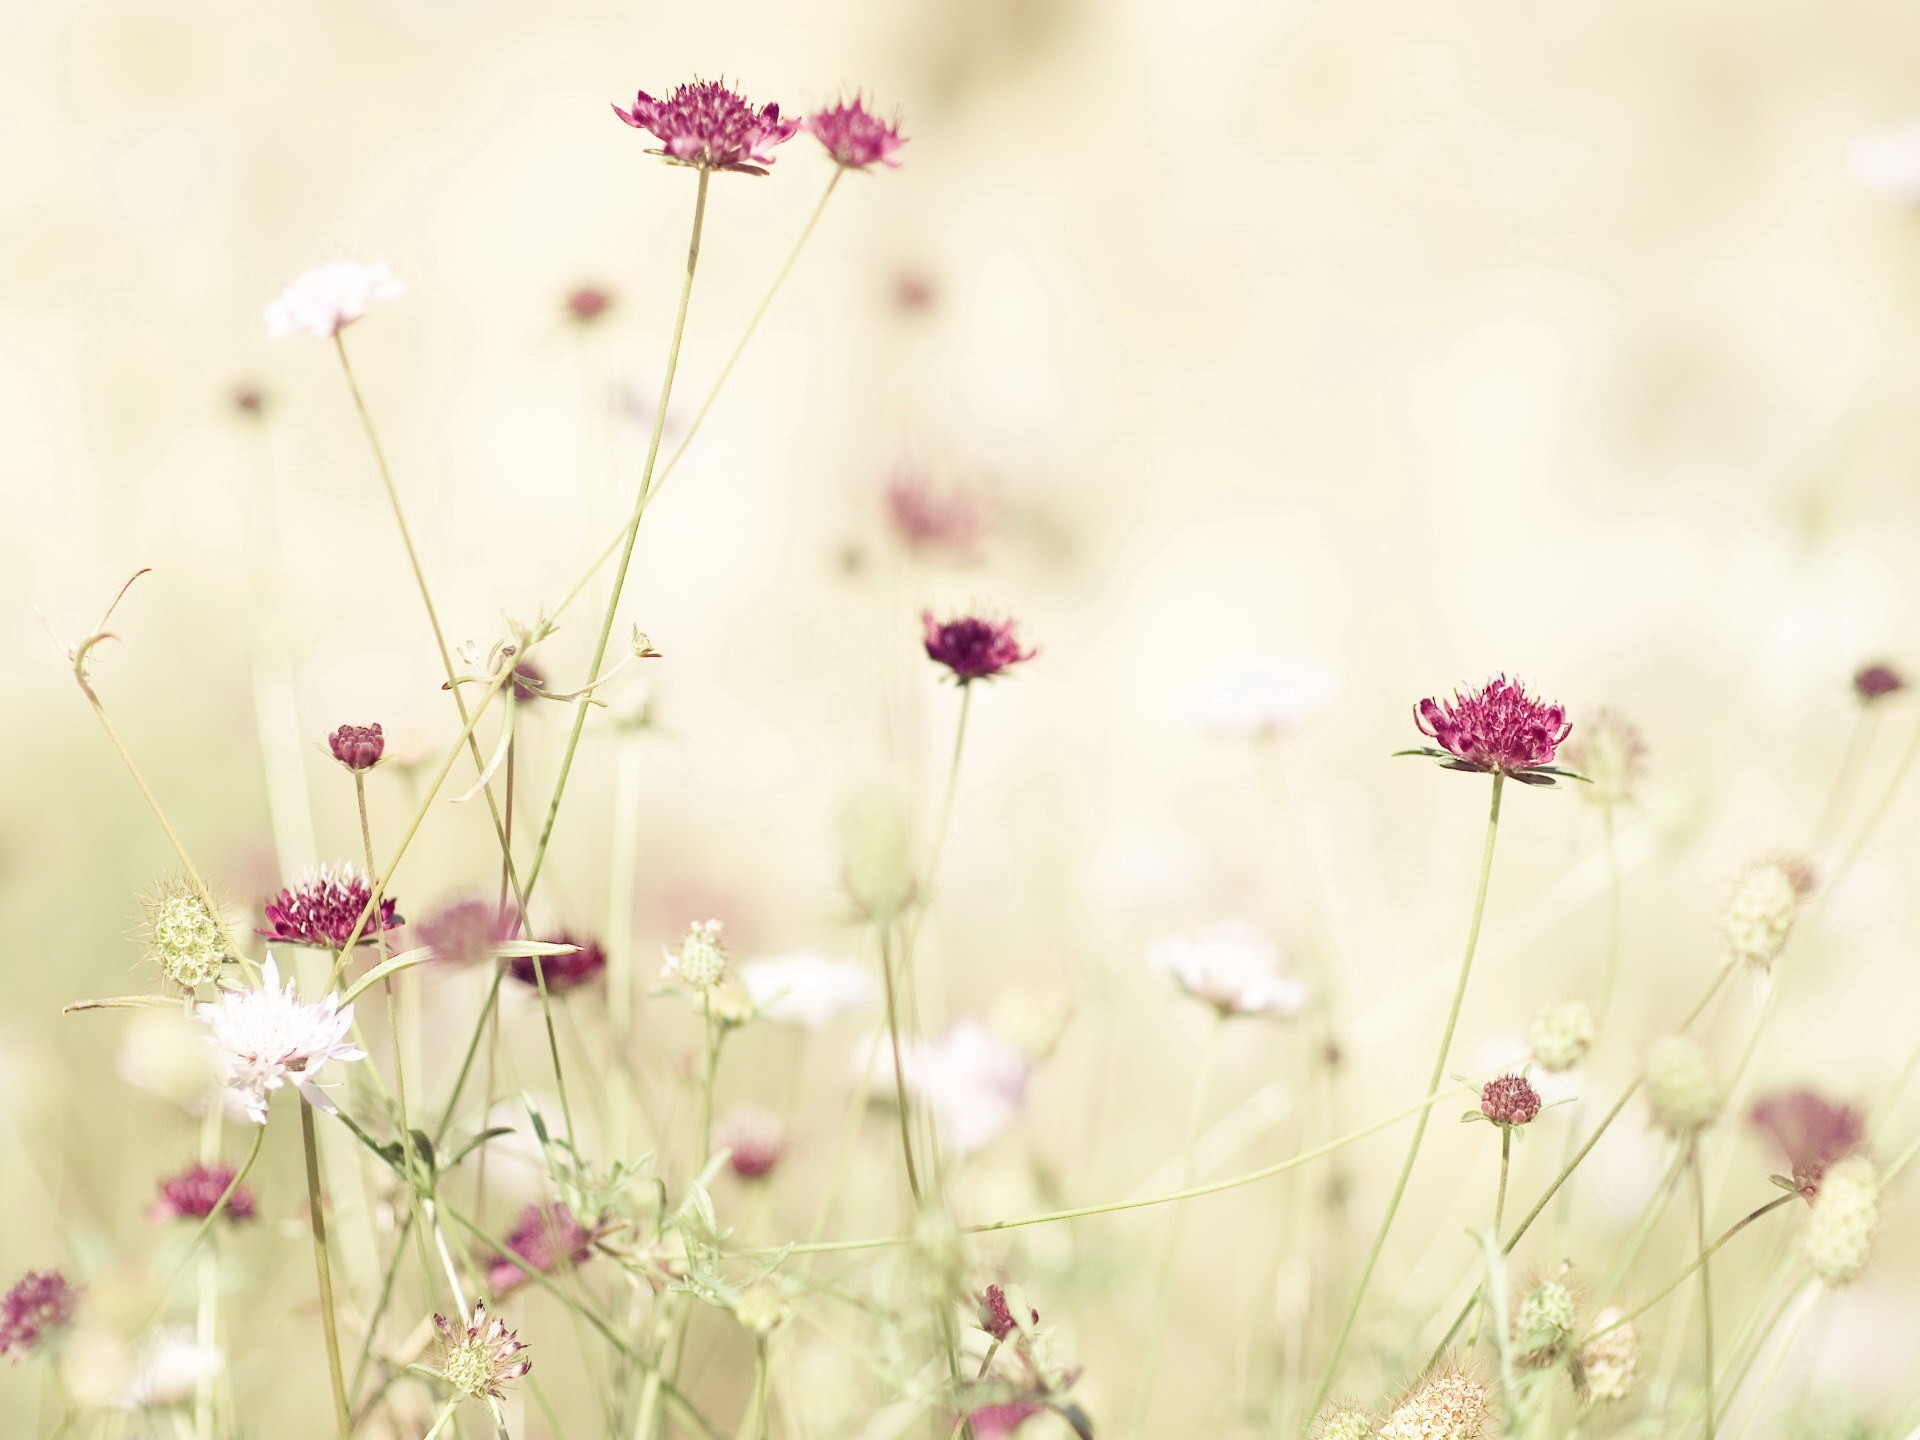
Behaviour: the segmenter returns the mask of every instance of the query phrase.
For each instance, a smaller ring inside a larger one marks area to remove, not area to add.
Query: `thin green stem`
[[[324,1199],[312,1105],[302,1096],[300,1103],[303,1149],[318,1292],[339,1440],[351,1440],[353,1425],[341,1360],[327,1233]]]
[[[1493,1230],[1496,1237],[1502,1228],[1509,1175],[1513,1134],[1513,1127],[1502,1125],[1501,1129],[1501,1151]]]
[[[878,932],[897,1113],[906,1176],[916,1212],[922,1207],[924,1199],[915,1158],[908,1096],[900,1036],[895,968],[891,942],[891,925],[883,921],[878,927]]]
[[[1691,1167],[1695,1202],[1695,1237],[1700,1281],[1701,1325],[1705,1427],[1706,1440],[1712,1440],[1716,1432],[1715,1357],[1711,1278],[1706,1233],[1706,1185],[1696,1140],[1692,1148]]]
[[[1608,879],[1606,949],[1596,1020],[1596,1032],[1606,1035],[1621,965],[1623,924],[1622,919],[1623,900],[1621,867],[1619,862],[1615,811],[1613,801],[1602,802],[1603,845]]]
[[[1710,1257],[1742,1231],[1764,1216],[1800,1198],[1796,1193],[1785,1193],[1759,1207],[1733,1224],[1709,1245],[1700,1246],[1697,1258],[1653,1296],[1639,1306],[1584,1336],[1579,1342],[1581,1347],[1606,1334],[1636,1320],[1654,1308],[1681,1286],[1686,1280],[1705,1265]]]
[[[436,1440],[454,1415],[458,1405],[458,1396],[448,1399],[439,1411],[430,1428],[423,1436],[423,1440]]]

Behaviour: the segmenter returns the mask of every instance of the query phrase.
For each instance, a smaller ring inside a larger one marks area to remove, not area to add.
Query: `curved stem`
[[[1712,1255],[1743,1230],[1762,1217],[1799,1198],[1796,1193],[1786,1193],[1757,1208],[1731,1226],[1709,1245],[1702,1246],[1697,1258],[1647,1301],[1582,1338],[1578,1345],[1583,1348],[1592,1341],[1637,1319],[1655,1307],[1676,1290],[1697,1270],[1701,1269]]]
[[[353,1425],[344,1379],[335,1310],[330,1258],[328,1248],[325,1208],[312,1106],[303,1096],[300,1102],[303,1147],[318,1293],[339,1440],[352,1440]]]
[[[1692,1148],[1691,1166],[1695,1201],[1695,1237],[1700,1279],[1701,1323],[1705,1425],[1706,1440],[1713,1440],[1716,1431],[1715,1408],[1715,1353],[1711,1280],[1706,1234],[1706,1185],[1696,1140]]]
[[[1496,1236],[1501,1232],[1509,1176],[1513,1131],[1513,1127],[1502,1125],[1501,1130],[1501,1152],[1493,1231]]]
[[[908,1095],[901,1047],[894,959],[891,942],[892,927],[884,922],[878,927],[881,965],[883,974],[887,1021],[900,1134],[906,1173],[916,1212],[923,1205],[924,1199],[914,1155]]]

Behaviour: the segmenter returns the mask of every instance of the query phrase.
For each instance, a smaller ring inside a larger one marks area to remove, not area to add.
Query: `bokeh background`
[[[918,609],[980,600],[1018,616],[1042,657],[978,698],[930,944],[943,1010],[1054,1038],[1018,1127],[969,1164],[962,1203],[979,1218],[1172,1183],[1204,1017],[1144,963],[1153,938],[1232,914],[1266,926],[1353,1006],[1346,1113],[1377,1116],[1416,1097],[1467,911],[1484,787],[1403,759],[1412,700],[1503,668],[1588,713],[1612,706],[1647,734],[1651,780],[1624,831],[1627,954],[1619,1041],[1588,1073],[1597,1098],[1718,963],[1714,925],[1729,874],[1752,854],[1808,847],[1857,716],[1846,678],[1864,660],[1915,655],[1920,215],[1848,169],[1848,144],[1920,112],[1920,13],[1894,0],[1802,5],[1023,0],[716,5],[28,0],[9,9],[0,194],[0,608],[11,682],[0,689],[0,928],[11,954],[0,996],[0,1271],[62,1260],[131,1315],[149,1283],[148,1186],[191,1145],[192,1122],[124,1074],[141,1030],[120,1013],[61,1018],[63,1003],[143,987],[138,898],[172,861],[61,660],[130,573],[146,565],[96,669],[99,687],[195,857],[242,910],[307,862],[356,854],[350,789],[319,748],[336,723],[380,719],[411,754],[449,736],[435,652],[336,366],[324,345],[265,340],[259,309],[297,271],[343,254],[389,260],[408,288],[348,334],[451,634],[485,644],[561,595],[624,514],[659,385],[694,181],[653,161],[607,105],[701,72],[804,109],[856,87],[901,112],[911,139],[898,172],[849,178],[642,536],[624,613],[654,638],[634,874],[609,886],[616,747],[590,737],[556,843],[547,914],[654,949],[711,912],[743,953],[862,947],[838,884],[838,817],[877,788],[934,808],[956,705],[917,653]],[[1268,1262],[1308,1190],[1266,1186],[1210,1202],[1165,1290],[1149,1283],[1164,1215],[1037,1232],[995,1251],[1063,1329],[1094,1414],[1122,1413],[1143,1335],[1166,1331],[1159,1433],[1253,1433],[1298,1288]],[[1896,805],[1796,951],[1754,1074],[1872,1104],[1916,1044],[1911,900],[1919,792]],[[1604,942],[1599,824],[1577,795],[1514,794],[1456,1069],[1478,1073],[1539,1006],[1589,985]],[[829,165],[803,137],[765,179],[717,178],[675,407],[684,424],[805,220]],[[1920,1323],[1908,1197],[1894,1197],[1892,1239],[1865,1283],[1813,1313],[1777,1393],[1905,1414]],[[1374,1305],[1408,1336],[1465,1274],[1493,1173],[1489,1133],[1442,1112]],[[1227,1175],[1324,1133],[1303,1033],[1251,1024],[1228,1032],[1201,1169]],[[319,1394],[291,1153],[269,1156],[276,1223],[246,1253],[261,1354],[234,1356],[244,1394]],[[1278,751],[1221,743],[1193,723],[1195,688],[1250,656],[1321,667],[1340,677],[1334,701]],[[991,492],[997,521],[971,564],[902,555],[881,498],[902,472]],[[491,883],[491,832],[474,807],[441,806],[396,887],[407,910]],[[1659,1162],[1652,1140],[1624,1134],[1597,1158],[1581,1231],[1525,1258],[1598,1266]],[[842,1044],[812,1057],[794,1103],[794,1226],[805,1227],[847,1097]],[[863,1395],[845,1350],[810,1330],[793,1363],[825,1374],[791,1434],[853,1435]],[[875,1126],[844,1219],[849,1232],[897,1219],[887,1131]],[[1916,722],[1896,701],[1883,715],[1843,814],[1863,822]],[[747,1040],[729,1057],[731,1097],[784,1104],[791,1056]],[[1520,1161],[1522,1192],[1548,1175],[1591,1103],[1551,1111]],[[1377,1214],[1399,1141],[1353,1152],[1360,1227]],[[561,710],[528,716],[526,772],[544,785],[566,729]],[[375,827],[402,825],[415,783],[399,769],[374,784]],[[1714,1044],[1735,1055],[1760,1001],[1744,991],[1715,1016]],[[584,670],[586,611],[547,648],[554,674]],[[571,324],[562,297],[588,282],[614,297],[596,326]],[[741,1358],[715,1341],[707,1393],[738,1393]],[[1392,1343],[1356,1354],[1360,1391],[1391,1377]],[[648,1011],[666,1073],[690,1032]],[[0,1409],[28,1404],[29,1379],[0,1371]],[[260,424],[235,413],[236,386],[266,395]],[[1873,1114],[1897,1148],[1915,1118]]]

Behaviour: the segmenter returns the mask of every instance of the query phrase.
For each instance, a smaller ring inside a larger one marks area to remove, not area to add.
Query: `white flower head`
[[[1221,673],[1192,696],[1188,710],[1197,725],[1220,738],[1249,741],[1265,740],[1295,732],[1323,709],[1337,692],[1337,683],[1331,671],[1270,660],[1246,661]]]
[[[856,962],[808,952],[755,959],[740,966],[739,975],[761,1017],[813,1031],[821,1030],[846,1013],[872,1005],[877,999],[879,985],[867,968]]]
[[[1920,206],[1920,119],[1890,129],[1857,136],[1846,147],[1844,164],[1849,178],[1862,189],[1878,197],[1903,206]]]
[[[405,287],[391,275],[387,262],[364,263],[342,259],[307,270],[292,281],[262,312],[270,337],[279,339],[302,333],[321,340],[333,338],[345,326],[363,317],[373,300],[398,297]]]
[[[190,1325],[167,1326],[151,1335],[139,1351],[132,1375],[119,1405],[129,1411],[161,1409],[183,1405],[192,1400],[201,1382],[218,1374],[224,1367],[224,1356],[218,1348],[199,1344]]]
[[[223,989],[216,1000],[196,1008],[226,1066],[226,1082],[232,1096],[250,1121],[266,1124],[269,1094],[291,1082],[315,1108],[332,1114],[337,1108],[316,1082],[317,1073],[330,1060],[349,1062],[364,1058],[365,1052],[345,1041],[354,1016],[351,1005],[342,1009],[334,994],[312,1004],[299,1001],[291,978],[282,988],[276,962],[268,958],[259,988]]]
[[[679,981],[698,992],[710,992],[727,978],[727,957],[721,938],[723,927],[718,919],[690,924],[678,951],[663,948],[662,978]]]
[[[970,1155],[988,1146],[1011,1126],[1023,1109],[1033,1070],[1031,1058],[978,1021],[962,1018],[940,1039],[902,1044],[900,1054],[902,1078],[907,1091],[933,1114],[943,1146],[957,1155]],[[887,1036],[881,1032],[856,1054],[856,1073],[863,1070],[877,1093],[889,1093],[892,1085],[892,1050]]]
[[[1235,920],[1221,922],[1192,933],[1167,937],[1150,946],[1149,961],[1154,968],[1173,979],[1187,993],[1211,1005],[1226,1016],[1249,1015],[1283,1019],[1295,1016],[1306,1006],[1307,987],[1287,972],[1286,956],[1279,946],[1249,923]]]

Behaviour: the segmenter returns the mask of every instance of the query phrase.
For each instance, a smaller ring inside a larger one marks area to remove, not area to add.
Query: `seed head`
[[[1580,1349],[1576,1362],[1577,1385],[1588,1404],[1616,1403],[1627,1398],[1638,1376],[1640,1355],[1639,1333],[1631,1323],[1617,1324],[1623,1313],[1619,1308],[1607,1308],[1596,1316],[1596,1335]]]
[[[709,992],[728,976],[727,957],[721,941],[722,924],[716,918],[690,925],[678,951],[664,950],[665,962],[662,972],[663,978],[676,979],[695,991]]]
[[[1020,646],[1014,621],[994,619],[983,615],[964,615],[943,621],[935,619],[931,612],[922,612],[923,644],[928,658],[948,669],[958,684],[965,685],[977,680],[994,678],[1035,656],[1039,652]]]
[[[1737,879],[1723,917],[1722,930],[1731,956],[1755,968],[1769,967],[1782,953],[1800,912],[1802,902],[1812,887],[1811,869],[1790,860],[1771,859],[1748,866]]]
[[[631,110],[612,107],[626,125],[649,132],[662,142],[660,148],[648,151],[672,163],[704,170],[764,175],[774,159],[772,148],[790,139],[800,127],[799,120],[782,120],[778,104],[756,106],[723,81],[695,81],[678,86],[660,101],[640,91]]]
[[[593,938],[560,930],[544,938],[552,943],[572,945],[576,947],[571,953],[538,956],[516,956],[508,961],[508,972],[516,981],[536,989],[543,979],[547,990],[552,993],[564,993],[580,987],[599,977],[606,969],[607,955],[600,943]]]
[[[1541,1108],[1541,1097],[1527,1078],[1519,1074],[1509,1074],[1490,1081],[1483,1087],[1480,1102],[1481,1113],[1498,1126],[1507,1127],[1525,1126],[1536,1118]]]
[[[341,725],[329,735],[329,747],[335,759],[351,771],[363,772],[372,768],[380,762],[385,750],[385,742],[381,724],[376,723],[368,725]]]
[[[147,899],[145,927],[148,953],[166,979],[188,990],[217,980],[233,947],[222,920],[209,912],[199,893],[183,881],[171,879],[163,881]]]
[[[1326,1410],[1319,1419],[1314,1433],[1317,1440],[1369,1440],[1374,1432],[1374,1422],[1371,1416],[1358,1408],[1336,1405]]]
[[[526,1348],[500,1318],[490,1318],[484,1301],[478,1301],[464,1324],[436,1314],[433,1320],[441,1343],[441,1376],[457,1396],[472,1399],[504,1399],[502,1387],[520,1379],[530,1372],[531,1362],[523,1356]]]
[[[1528,784],[1551,785],[1555,783],[1554,759],[1573,728],[1563,706],[1533,697],[1518,683],[1501,675],[1470,692],[1460,691],[1449,699],[1427,698],[1415,707],[1416,727],[1439,747],[1415,752],[1439,759],[1446,769],[1507,775]]]
[[[900,133],[898,121],[884,121],[868,110],[863,100],[857,97],[815,113],[806,120],[804,127],[820,141],[837,164],[846,169],[867,170],[877,163],[897,168],[896,152],[906,140]]]
[[[210,1215],[235,1178],[235,1169],[224,1164],[196,1164],[162,1181],[157,1198],[148,1209],[148,1218],[156,1222],[185,1219],[203,1220]],[[246,1186],[236,1186],[222,1213],[222,1220],[236,1223],[253,1219],[256,1213],[254,1198]]]
[[[1643,1081],[1653,1115],[1660,1127],[1677,1136],[1693,1135],[1717,1118],[1723,1101],[1721,1086],[1702,1047],[1682,1036],[1670,1035],[1655,1040],[1647,1052]]]
[[[1803,1240],[1803,1250],[1814,1273],[1828,1287],[1839,1288],[1856,1278],[1867,1263],[1880,1217],[1881,1182],[1876,1166],[1866,1156],[1857,1154],[1837,1162],[1826,1171],[1813,1202]]]
[[[1408,1399],[1390,1414],[1378,1433],[1378,1440],[1476,1440],[1482,1433],[1490,1410],[1487,1387],[1463,1373],[1449,1371],[1427,1378]]]
[[[1576,1319],[1576,1301],[1570,1289],[1559,1281],[1546,1281],[1533,1288],[1522,1300],[1513,1320],[1515,1349],[1523,1363],[1535,1367],[1551,1363],[1568,1344]]]
[[[1584,1059],[1595,1038],[1595,1020],[1586,1003],[1575,1000],[1551,1005],[1537,1016],[1528,1032],[1532,1056],[1542,1069],[1551,1074],[1563,1073],[1577,1065]]]

